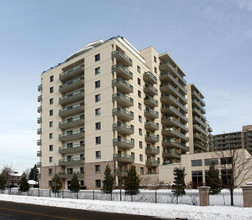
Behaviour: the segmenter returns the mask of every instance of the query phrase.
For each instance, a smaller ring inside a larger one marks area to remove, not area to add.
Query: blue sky
[[[20,171],[30,168],[40,159],[35,156],[39,148],[36,144],[37,136],[36,131],[39,126],[35,121],[39,115],[36,110],[39,105],[37,101],[37,87],[40,82],[40,73],[61,62],[67,57],[90,42],[101,39],[105,40],[113,36],[122,35],[140,50],[152,45],[159,53],[168,52],[186,73],[186,79],[188,83],[193,82],[202,92],[205,96],[207,117],[213,129],[213,134],[236,131],[241,130],[242,125],[252,124],[252,95],[251,91],[252,75],[252,0],[137,0],[133,1],[121,0],[101,0],[97,1],[73,0],[35,0],[0,0],[0,74],[1,78],[0,95],[0,169],[7,164]]]

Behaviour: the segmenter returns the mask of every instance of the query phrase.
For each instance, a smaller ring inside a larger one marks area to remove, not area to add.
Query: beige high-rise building
[[[100,40],[89,44],[69,57],[63,62],[41,74],[41,84],[37,89],[41,92],[37,100],[41,103],[37,111],[41,114],[37,122],[41,125],[37,132],[40,136],[38,143],[40,150],[38,151],[40,172],[40,187],[49,188],[50,181],[55,173],[59,174],[64,184],[64,189],[68,186],[75,172],[78,176],[82,187],[90,189],[101,188],[105,166],[109,164],[118,181],[119,177],[125,175],[127,170],[131,166],[135,166],[137,173],[142,175],[159,173],[159,165],[180,162],[181,154],[185,154],[188,149],[187,107],[185,74],[167,53],[159,54],[151,46],[139,52],[125,38],[118,36],[105,41]]]
[[[204,97],[202,93],[199,90],[194,84],[189,84],[186,86],[187,92],[188,106],[188,124],[189,130],[188,134],[189,138],[190,153],[197,153],[209,151],[209,149],[211,146],[211,135],[210,133],[212,130],[208,122],[207,122],[205,114],[206,114]]]

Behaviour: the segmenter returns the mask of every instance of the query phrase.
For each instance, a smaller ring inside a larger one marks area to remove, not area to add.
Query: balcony
[[[151,167],[158,167],[159,165],[159,161],[157,160],[153,160],[149,159],[147,160],[146,161],[146,166]]]
[[[144,112],[145,117],[149,118],[149,119],[153,120],[159,117],[159,116],[158,112],[151,109],[146,108]]]
[[[38,135],[42,134],[42,129],[40,127],[38,130],[37,128],[37,133]]]
[[[161,64],[160,66],[160,70],[163,72],[170,72],[174,77],[178,77],[183,85],[185,86],[187,83],[185,79],[183,77],[175,68],[171,63],[167,61],[167,62]]]
[[[38,85],[38,91],[41,91],[42,89],[42,84]]]
[[[84,109],[84,102],[81,102],[81,103],[74,105],[66,107],[63,109],[59,110],[59,116],[64,117],[66,117],[80,113],[83,113]]]
[[[42,117],[38,117],[37,119],[37,123],[41,123],[42,121]]]
[[[201,127],[197,125],[193,125],[194,131],[198,131],[198,132],[202,133],[207,136],[207,132],[201,128]]]
[[[37,162],[37,167],[40,168],[41,168],[42,165],[41,162]]]
[[[130,149],[134,148],[134,141],[124,139],[120,139],[116,138],[117,139],[113,139],[113,145],[118,147],[122,149]]]
[[[118,64],[119,63],[120,63],[124,65],[125,66],[132,66],[132,59],[126,55],[123,51],[119,50],[115,50],[117,51],[113,51],[112,54],[112,58],[116,58]]]
[[[205,108],[196,100],[194,98],[192,101],[192,105],[193,107],[197,107],[197,108],[201,109],[201,110],[203,113],[204,115],[206,112]]]
[[[163,105],[162,104],[161,112],[164,114],[173,115],[171,116],[179,117],[181,122],[183,123],[187,123],[188,122],[188,118],[178,110],[174,107],[170,105],[167,106]]]
[[[59,86],[59,91],[64,94],[80,88],[84,87],[84,77],[79,77],[75,79],[67,82],[64,84]]]
[[[84,165],[84,159],[85,161],[84,157],[77,157],[77,158],[61,159],[59,161],[59,165],[62,166],[69,166],[80,165]]]
[[[73,93],[66,95],[60,98],[59,99],[59,104],[64,105],[65,105],[75,102],[79,101],[84,99],[84,90],[80,90],[78,91],[77,91]]]
[[[149,95],[152,96],[157,95],[158,94],[158,90],[153,86],[150,84],[145,84],[144,87],[144,92]]]
[[[42,95],[39,95],[37,98],[38,103],[39,102],[42,101]]]
[[[113,157],[114,160],[119,162],[122,163],[133,163],[134,161],[134,157],[132,155],[122,154],[114,154]]]
[[[198,149],[203,151],[207,151],[207,147],[198,142],[194,142],[194,149]]]
[[[169,159],[181,159],[181,154],[174,150],[164,150],[162,154],[163,157]]]
[[[161,73],[160,76],[160,80],[166,82],[172,82],[173,84],[174,85],[178,87],[179,87],[180,92],[184,95],[188,94],[187,93],[187,91],[184,87],[173,75],[168,72],[166,73]]]
[[[60,134],[59,136],[59,140],[62,141],[68,141],[76,139],[80,139],[84,137],[84,130],[79,130],[75,131],[71,131],[64,134]]]
[[[159,141],[159,136],[158,135],[150,134],[146,134],[145,137],[145,141],[148,142],[153,143],[153,144]]]
[[[70,118],[64,121],[60,122],[59,123],[59,128],[64,129],[70,128],[74,127],[81,126],[84,124],[84,116],[80,117],[72,118]]]
[[[37,107],[37,111],[38,113],[42,112],[42,106],[38,106],[40,107]]]
[[[180,112],[182,112],[182,114],[186,114],[188,111],[186,107],[178,100],[173,96],[171,94],[167,95],[163,95],[162,93],[161,98],[161,102],[165,104],[166,105],[172,105],[176,107],[179,107],[180,108]]]
[[[128,170],[119,169],[115,169],[114,173],[115,175],[116,176],[120,176],[118,177],[122,176],[123,177],[128,175]]]
[[[206,120],[206,118],[201,111],[194,107],[193,110],[193,112],[197,114],[197,115],[205,120]]]
[[[41,157],[42,156],[42,152],[41,151],[37,151],[37,157]]]
[[[183,124],[176,119],[177,118],[171,117],[165,117],[167,116],[163,117],[161,120],[161,123],[165,125],[165,126],[172,127],[177,127],[183,130],[183,132],[188,132],[188,128]]]
[[[198,124],[203,126],[204,128],[205,130],[207,126],[206,123],[204,123],[201,119],[196,116],[193,116],[193,120],[194,124]]]
[[[84,64],[81,64],[64,72],[59,75],[59,79],[62,81],[64,81],[64,82],[72,79],[84,74],[84,68],[83,70]]]
[[[132,72],[127,69],[127,68],[120,64],[115,64],[117,65],[112,66],[112,71],[115,71],[117,73],[117,77],[120,78],[125,79],[123,80],[128,80],[133,79],[133,75]]]
[[[144,99],[144,104],[152,108],[159,106],[158,105],[158,101],[152,97],[150,96],[146,96]]]
[[[166,95],[171,94],[176,97],[178,96],[180,100],[181,103],[183,104],[187,104],[187,100],[184,95],[183,95],[170,83],[164,83],[166,84],[161,84],[160,87],[161,92]]]
[[[188,137],[187,136],[172,128],[166,128],[162,130],[162,135],[165,136],[179,138],[183,139],[184,141],[188,141]]]
[[[42,145],[42,140],[40,138],[38,141],[37,139],[37,143],[38,147],[40,145]]]
[[[113,131],[116,131],[120,134],[125,135],[129,135],[134,133],[134,128],[135,127],[131,126],[118,122],[118,123],[113,124]]]
[[[118,118],[119,119],[125,121],[129,121],[134,119],[134,113],[132,111],[128,111],[122,108],[118,108],[120,107],[113,109],[112,112],[113,116],[117,116]]]
[[[155,155],[159,154],[160,151],[159,148],[151,147],[146,147],[145,149],[145,153],[149,155]]]
[[[162,143],[163,147],[174,148],[178,148],[182,150],[182,152],[186,152],[187,150],[187,146],[185,144],[181,143],[178,142],[172,139],[164,139]]]
[[[195,90],[194,92],[193,90],[192,95],[200,101],[203,106],[205,106],[206,105],[204,100],[202,99],[205,98],[199,95],[201,94],[198,94]]]
[[[159,129],[159,124],[157,123],[155,123],[151,121],[147,121],[146,123],[145,121],[145,129],[149,130],[150,131],[155,131]]]
[[[121,93],[117,93],[112,95],[112,99],[113,101],[117,101],[117,104],[122,107],[128,107],[133,106],[133,99]]]
[[[63,146],[59,148],[59,153],[64,154],[70,153],[83,152],[84,150],[84,144],[75,144],[73,145],[72,145],[68,146],[70,145]]]
[[[120,92],[127,93],[132,93],[133,91],[133,86],[122,79],[121,78],[117,78],[117,79],[112,80],[112,86],[116,86],[118,91]]]
[[[199,140],[205,143],[207,143],[207,141],[206,137],[203,136],[198,133],[195,132],[193,135],[194,137],[194,139]]]
[[[68,173],[63,172],[59,172],[58,174],[60,178],[65,179],[72,179],[74,174],[76,174],[78,178],[83,179],[84,177],[84,172],[76,171],[78,172],[75,171],[73,172],[66,172]]]
[[[143,78],[146,83],[152,84],[156,84],[157,82],[157,78],[150,72],[146,72],[143,74]]]

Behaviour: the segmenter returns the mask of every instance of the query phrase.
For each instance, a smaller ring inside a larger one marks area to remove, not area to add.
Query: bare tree
[[[251,155],[244,149],[231,148],[226,150],[220,151],[215,151],[214,153],[220,160],[220,164],[222,183],[223,187],[228,188],[230,192],[231,200],[231,204],[233,207],[234,203],[233,192],[235,188],[239,187],[241,184],[245,184],[245,182],[252,178],[252,171],[251,173],[252,166],[252,162]]]

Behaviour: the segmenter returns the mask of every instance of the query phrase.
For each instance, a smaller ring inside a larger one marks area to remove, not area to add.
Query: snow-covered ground
[[[205,207],[186,205],[166,204],[144,203],[139,202],[135,203],[122,201],[123,202],[113,201],[83,200],[40,197],[10,195],[9,195],[0,194],[0,201],[9,201],[14,202],[49,206],[66,208],[79,209],[85,210],[106,212],[127,214],[142,215],[153,216],[161,218],[182,218],[202,220],[252,220],[252,208],[245,208],[225,206],[209,206]]]

